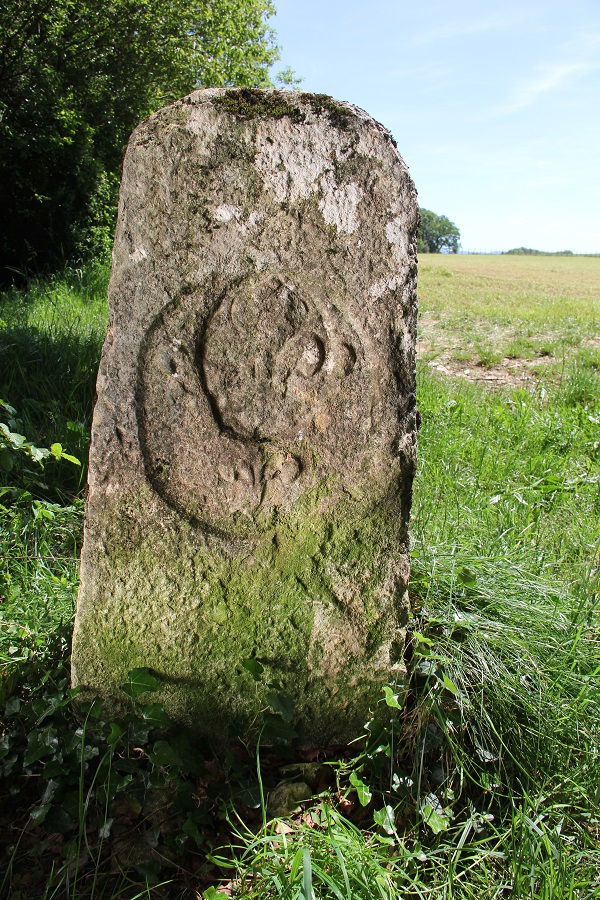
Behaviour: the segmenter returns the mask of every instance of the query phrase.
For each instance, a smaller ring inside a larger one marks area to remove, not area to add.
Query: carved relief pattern
[[[251,535],[265,527],[273,510],[287,509],[303,493],[333,471],[353,478],[369,443],[369,417],[373,388],[363,340],[322,288],[320,296],[309,296],[290,280],[269,275],[247,280],[228,290],[213,304],[191,293],[170,304],[149,327],[139,356],[138,425],[146,474],[153,487],[169,505],[190,520],[212,530],[227,532],[234,523],[237,531]]]

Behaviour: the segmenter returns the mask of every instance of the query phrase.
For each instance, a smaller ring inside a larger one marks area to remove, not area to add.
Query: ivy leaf
[[[30,811],[30,818],[37,824],[43,823],[47,816],[51,808],[51,803],[47,803],[45,804],[41,804]]]
[[[271,692],[267,694],[266,700],[275,712],[281,716],[285,722],[290,722],[294,719],[295,708],[294,701],[289,695],[282,693]]]
[[[109,722],[109,732],[107,736],[107,742],[110,747],[114,749],[117,743],[125,731],[125,728],[120,724],[116,722]]]
[[[51,726],[44,729],[37,729],[31,732],[28,736],[28,742],[27,749],[24,755],[23,762],[24,766],[28,766],[44,757],[51,755],[58,749],[59,743],[58,734],[55,728]]]
[[[395,817],[393,808],[389,805],[388,805],[379,810],[375,810],[373,815],[375,824],[376,824],[383,828],[388,835],[393,835],[395,830]]]
[[[160,740],[155,742],[154,746],[148,755],[153,764],[161,767],[166,766],[171,766],[177,769],[182,769],[184,764],[180,756],[167,740]]]
[[[444,810],[439,800],[435,794],[428,794],[425,798],[421,807],[421,814],[425,822],[434,834],[438,834],[448,829],[450,822],[450,817]]]
[[[424,635],[421,632],[415,631],[412,633],[412,637],[416,644],[420,645],[424,645],[429,647],[433,647],[433,641],[429,638]]]
[[[265,713],[263,720],[262,737],[265,742],[273,741],[277,743],[288,742],[294,739],[297,735],[290,723],[285,721],[280,715]]]
[[[262,675],[264,671],[264,667],[256,658],[246,658],[241,662],[242,667],[251,674],[252,678],[256,681],[260,681]]]
[[[355,788],[360,805],[364,807],[368,805],[372,798],[372,793],[366,783],[358,776],[356,772],[352,772],[349,779],[351,785]]]
[[[121,685],[121,690],[131,698],[135,698],[144,693],[157,691],[161,689],[161,682],[146,666],[129,671],[127,676],[129,680],[125,685]]]
[[[426,657],[431,656],[434,644],[432,640],[419,632],[412,632],[413,648],[413,652],[415,656]]]
[[[142,711],[143,718],[148,722],[157,727],[168,727],[171,722],[161,703],[153,703],[143,706]]]
[[[21,706],[21,702],[17,695],[9,698],[6,702],[4,711],[6,716],[10,716],[14,714],[19,712]]]
[[[455,696],[457,696],[459,692],[458,688],[446,673],[443,673],[442,680],[444,688]]]
[[[50,778],[47,783],[41,802],[42,805],[46,805],[50,803],[54,798],[60,786],[60,784],[57,780]]]
[[[394,708],[400,710],[403,708],[403,705],[399,698],[399,694],[394,692],[390,686],[387,685],[383,687],[384,697],[386,703],[388,707]]]
[[[6,447],[2,447],[0,450],[0,468],[6,472],[10,472],[14,466],[15,462],[15,458],[13,452]]]

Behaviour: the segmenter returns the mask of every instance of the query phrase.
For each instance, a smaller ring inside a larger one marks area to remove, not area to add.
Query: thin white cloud
[[[593,70],[599,67],[599,63],[591,60],[586,61],[559,62],[545,66],[532,77],[520,84],[515,91],[513,97],[505,103],[496,107],[492,112],[498,115],[507,115],[521,110],[534,104],[542,95],[561,88],[565,84],[574,77]]]
[[[560,89],[571,81],[600,68],[600,31],[593,27],[586,32],[579,30],[563,45],[562,52],[557,53],[558,58],[550,63],[540,64],[532,75],[518,84],[511,97],[505,102],[491,109],[487,118],[512,114],[535,104],[538,99],[544,95]]]
[[[570,41],[565,46],[566,51],[579,56],[588,57],[594,57],[600,49],[600,22],[594,31],[591,23],[587,30],[578,30]]]
[[[460,21],[453,21],[438,25],[430,29],[416,34],[413,39],[416,44],[426,44],[450,39],[468,37],[488,32],[501,30],[511,27],[522,21],[522,16],[510,16],[498,14],[477,19],[473,18]]]
[[[447,90],[452,81],[454,70],[449,63],[432,60],[420,65],[415,65],[410,62],[400,65],[394,65],[385,72],[387,81],[402,81],[407,90],[417,91],[421,93],[430,93],[443,89]],[[392,114],[397,113],[397,105],[391,109]]]

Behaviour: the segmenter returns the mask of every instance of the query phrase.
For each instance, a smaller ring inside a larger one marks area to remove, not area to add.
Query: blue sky
[[[364,108],[392,131],[418,189],[420,205],[447,216],[460,227],[463,249],[501,250],[522,245],[545,250],[571,249],[576,252],[600,252],[600,0],[497,2],[489,5],[462,0],[418,4],[399,0],[276,0],[277,14],[272,20],[281,50],[280,68],[290,65],[303,80],[301,89],[329,94]]]

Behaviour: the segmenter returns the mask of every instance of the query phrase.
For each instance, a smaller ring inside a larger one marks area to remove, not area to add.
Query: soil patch
[[[533,368],[535,362],[505,358],[496,365],[489,367],[484,366],[476,361],[453,360],[447,352],[427,361],[427,365],[434,372],[449,376],[465,378],[470,381],[501,387],[508,386],[516,387],[535,384],[538,380],[538,376]]]

